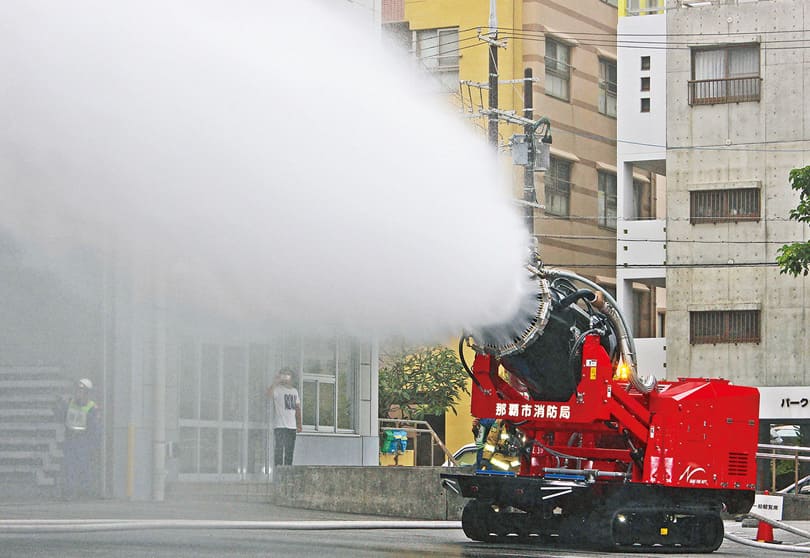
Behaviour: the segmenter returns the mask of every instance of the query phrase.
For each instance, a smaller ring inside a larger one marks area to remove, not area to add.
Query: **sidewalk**
[[[281,507],[265,503],[230,501],[218,501],[185,499],[175,500],[160,502],[132,502],[117,500],[93,500],[73,502],[53,501],[13,503],[0,503],[0,520],[19,519],[171,519],[257,521],[313,520],[377,520],[390,519],[385,517]]]

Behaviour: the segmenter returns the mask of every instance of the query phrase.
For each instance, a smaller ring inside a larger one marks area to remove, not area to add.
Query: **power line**
[[[539,238],[582,240],[597,240],[626,243],[634,242],[639,243],[651,243],[668,244],[672,243],[689,244],[779,244],[781,245],[796,242],[796,240],[781,241],[773,240],[747,240],[743,241],[725,240],[691,240],[669,239],[660,240],[646,239],[624,239],[620,237],[612,236],[580,235],[536,234]]]
[[[627,145],[633,145],[663,149],[670,151],[716,151],[766,153],[805,153],[810,149],[794,148],[763,148],[757,146],[791,143],[790,141],[775,141],[747,142],[731,145],[671,146],[613,138],[597,134],[559,129],[555,132],[561,132],[614,145],[619,143]],[[425,60],[443,57],[485,44],[485,41],[473,44],[467,45],[448,51],[419,57],[423,64]],[[432,47],[426,47],[426,49],[437,48],[454,43],[459,44],[479,37],[475,35],[461,39],[446,41]],[[510,37],[519,40],[539,41],[544,40],[544,35],[541,31],[537,37],[527,33],[522,36],[514,35]],[[460,102],[462,110],[466,112],[465,107],[466,103],[462,91],[449,92]],[[476,30],[480,33],[482,27],[474,27],[459,31],[459,33]],[[578,35],[603,35],[598,33],[571,33]],[[810,48],[808,45],[790,48]],[[510,30],[515,28],[503,27],[498,29]],[[433,73],[432,69],[425,66],[426,71]],[[690,36],[693,34],[676,34],[680,36]],[[421,39],[432,41],[433,37]],[[796,42],[788,39],[781,42]],[[471,111],[475,107],[471,100]],[[616,46],[600,43],[603,46]],[[634,34],[632,35],[647,36],[642,34]],[[590,43],[593,46],[599,43]],[[514,90],[515,84],[511,84]],[[481,118],[480,114],[475,118]],[[804,142],[808,140],[796,140]],[[749,33],[739,33],[744,35]],[[771,33],[779,33],[775,31]]]
[[[420,56],[419,59],[423,60],[435,58],[446,57],[447,55],[456,53],[467,49],[474,48],[480,46],[488,44],[486,43],[483,42],[474,44],[463,46],[453,50],[442,53],[433,54],[425,56]]]
[[[608,36],[651,37],[703,37],[708,35],[702,32],[694,33],[621,33],[570,31],[555,30],[554,34],[560,34],[568,36]],[[710,34],[712,35],[724,35],[733,36],[740,35],[744,36],[757,35],[767,35],[791,33],[810,33],[810,29],[801,29],[797,30],[775,30],[771,31],[739,32],[718,32]],[[522,28],[503,27],[499,26],[497,31],[510,31],[531,34],[544,34],[548,32],[540,31],[526,30]],[[482,27],[477,27],[472,29],[479,29]]]
[[[721,268],[767,268],[778,267],[777,262],[749,262],[717,263],[686,263],[682,264],[676,263],[648,264],[593,264],[571,263],[559,263],[543,260],[544,265],[550,267],[573,268],[593,268],[616,269],[699,269],[710,268],[714,269]]]
[[[688,51],[695,47],[712,46],[717,44],[713,42],[701,43],[697,45],[689,45],[679,46],[668,43],[644,42],[629,42],[602,40],[589,40],[577,39],[579,45],[587,46],[632,49],[657,50]],[[784,46],[767,46],[771,43],[766,42],[758,43],[760,50],[800,50],[810,48],[810,45]],[[542,42],[546,40],[545,37],[526,36],[511,34],[502,37],[508,39],[536,42]],[[804,39],[798,40],[785,42],[804,42]]]
[[[675,41],[665,40],[661,41],[649,40],[639,40],[621,39],[619,35],[605,35],[605,38],[591,39],[577,39],[577,43],[586,44],[652,45],[673,46],[695,46],[695,43],[688,41]],[[537,40],[546,39],[547,33],[540,33],[536,34],[529,32],[512,32],[503,36],[520,39],[531,40]],[[798,38],[794,39],[776,39],[760,42],[759,44],[766,45],[775,44],[809,42],[810,38]],[[715,44],[713,42],[701,43],[701,45]],[[713,35],[701,35],[702,38],[708,36],[715,36]],[[756,33],[750,33],[747,35],[758,34]],[[555,34],[551,34],[552,38]]]
[[[772,145],[788,143],[804,143],[810,141],[806,139],[788,140],[770,140],[751,142],[741,142],[730,145],[718,144],[713,144],[694,146],[668,146],[660,144],[656,144],[618,139],[587,132],[581,132],[555,128],[555,134],[562,133],[567,133],[576,136],[603,142],[608,143],[617,143],[662,149],[669,151],[730,151],[753,152],[776,153],[805,153],[810,151],[810,145],[807,149],[795,148],[773,149],[761,149],[753,146],[766,145]]]
[[[433,46],[419,47],[419,53],[436,49],[453,44],[457,45],[463,42],[469,41],[474,39],[478,39],[478,35],[472,36],[461,39],[452,39],[445,42],[441,42]],[[446,56],[458,51],[456,50],[453,51],[442,52],[434,55],[433,54],[426,56],[420,56],[420,58],[425,58],[441,56]],[[417,42],[424,41],[433,38],[426,38],[415,41]]]
[[[605,216],[573,215],[562,216],[556,215],[551,215],[547,216],[537,216],[536,218],[540,219],[560,221],[571,221],[580,220],[584,221],[593,220],[604,220]],[[756,221],[765,223],[774,222],[787,222],[796,221],[788,217],[775,217],[762,217]],[[691,222],[694,220],[690,217],[668,217],[665,219],[669,222]],[[729,224],[725,221],[718,224]],[[702,224],[712,224],[710,223],[699,223]]]
[[[629,48],[638,48],[631,45],[647,46],[654,49],[657,44],[663,49],[680,50],[697,46],[688,41],[661,41],[651,40],[656,38],[683,37],[697,37],[701,38],[723,36],[738,36],[791,34],[810,33],[810,30],[801,30],[791,30],[736,32],[726,33],[718,32],[710,34],[702,33],[622,33],[563,31],[557,33],[573,37],[579,37],[576,42],[590,46],[614,46]],[[442,41],[435,45],[420,48],[420,50],[430,50],[479,38],[480,33],[488,32],[488,27],[478,26],[457,30],[457,37]],[[544,40],[549,33],[542,31],[534,31],[508,27],[498,27],[497,30],[506,32],[503,38],[511,38],[516,40],[539,41]],[[810,45],[789,47],[767,47],[772,44],[810,42],[810,38],[798,38],[794,39],[774,39],[758,43],[765,48],[782,49],[810,48]],[[428,41],[434,41],[439,37],[424,37],[412,39],[411,43],[415,45]],[[623,37],[653,38],[650,40],[637,40],[622,39]],[[476,34],[461,38],[462,33],[476,32]],[[705,42],[706,47],[715,43]],[[450,51],[444,54],[451,54],[456,51]]]

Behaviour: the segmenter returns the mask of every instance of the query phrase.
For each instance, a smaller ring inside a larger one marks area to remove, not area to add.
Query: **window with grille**
[[[729,311],[696,311],[690,312],[690,344],[743,343],[760,343],[760,310],[731,310]]]
[[[598,177],[598,226],[614,229],[616,228],[617,188],[617,180],[616,175],[610,174],[603,172],[599,172]]]
[[[424,67],[434,75],[440,83],[443,90],[450,91],[457,91],[459,86],[459,32],[457,27],[419,30],[414,33],[414,51]]]
[[[760,188],[746,188],[744,189],[707,190],[690,192],[690,217],[692,223],[709,223],[739,221],[755,221],[760,219]]]
[[[692,53],[692,79],[688,82],[689,90],[689,104],[694,105],[754,101],[760,100],[760,46],[756,44],[707,49],[694,49]]]
[[[599,112],[612,117],[616,117],[617,87],[617,68],[616,63],[604,59],[600,59],[600,79],[599,86],[600,90],[599,105]]]
[[[570,100],[570,47],[560,42],[546,37],[545,70],[545,92],[550,95],[566,101]]]
[[[544,183],[546,213],[552,215],[568,217],[570,214],[570,196],[571,184],[570,179],[572,163],[558,158],[551,157],[549,168],[545,173],[545,185]]]

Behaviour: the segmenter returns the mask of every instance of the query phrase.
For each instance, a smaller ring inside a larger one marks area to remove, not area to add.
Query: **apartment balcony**
[[[659,219],[653,220],[620,220],[617,224],[617,259],[618,271],[625,279],[636,278],[656,278],[665,276],[664,266],[666,259],[666,221]]]
[[[706,105],[755,101],[759,101],[762,77],[757,76],[696,80],[689,80],[688,85],[688,99],[689,105]]]

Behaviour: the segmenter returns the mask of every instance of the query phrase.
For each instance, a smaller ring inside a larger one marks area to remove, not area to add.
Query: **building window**
[[[570,47],[562,43],[546,37],[545,70],[545,93],[566,101],[570,100]]]
[[[615,175],[599,171],[598,176],[598,222],[599,226],[616,230],[617,187],[617,179]]]
[[[655,219],[655,201],[653,195],[653,187],[651,183],[646,181],[633,180],[633,214],[632,218],[636,220],[642,220]]]
[[[651,66],[651,61],[650,56],[641,56],[641,70],[644,71],[649,71]]]
[[[756,188],[748,188],[744,189],[690,191],[690,216],[692,224],[701,223],[710,223],[744,221],[758,221],[760,217],[760,190]]]
[[[734,46],[710,49],[692,49],[692,78],[689,82],[689,104],[694,105],[754,101],[760,100],[760,77],[759,44],[754,45]]]
[[[253,344],[246,346],[226,346],[189,340],[182,343],[180,349],[178,388],[178,413],[180,454],[179,473],[188,478],[198,475],[219,475],[221,479],[231,475],[267,473],[267,448],[270,406],[264,391],[281,368],[289,366],[298,376],[304,427],[308,430],[333,433],[353,433],[356,429],[356,403],[361,351],[368,358],[368,349],[352,338],[339,336],[302,338],[296,335],[280,335],[270,344]]]
[[[652,296],[649,288],[643,289],[644,285],[634,286],[633,291],[633,320],[632,331],[635,338],[647,338],[654,337],[653,326],[651,315],[651,308]]]
[[[356,344],[346,337],[329,338],[304,338],[302,397],[302,417],[304,426],[320,432],[352,431],[354,427],[353,410],[357,372],[359,365],[359,351]]]
[[[690,312],[690,344],[743,343],[760,343],[760,310],[731,310],[729,311],[698,311]]]
[[[641,98],[640,111],[640,112],[645,113],[649,113],[650,111],[650,98]]]
[[[270,351],[268,345],[228,346],[208,343],[200,344],[190,340],[181,343],[179,351],[178,406],[180,456],[179,473],[186,475],[217,475],[264,474],[267,469],[267,444],[268,430],[265,391],[269,378]]]
[[[545,172],[545,185],[544,183],[546,213],[553,215],[567,217],[570,215],[570,196],[571,184],[570,179],[572,163],[564,160],[552,157],[550,161],[549,169]]]
[[[405,19],[404,0],[381,0],[381,19],[383,23],[397,22],[401,22]]]
[[[618,7],[618,0],[601,0],[602,2],[614,7]]]
[[[440,84],[442,91],[457,91],[459,86],[459,34],[457,26],[452,28],[432,29],[417,30],[414,35],[414,52],[425,68],[435,76]]]
[[[604,59],[600,59],[600,80],[599,85],[600,89],[599,106],[599,112],[612,117],[616,117],[617,87],[617,68],[616,63]]]
[[[642,77],[641,80],[641,91],[650,91],[650,77]]]

